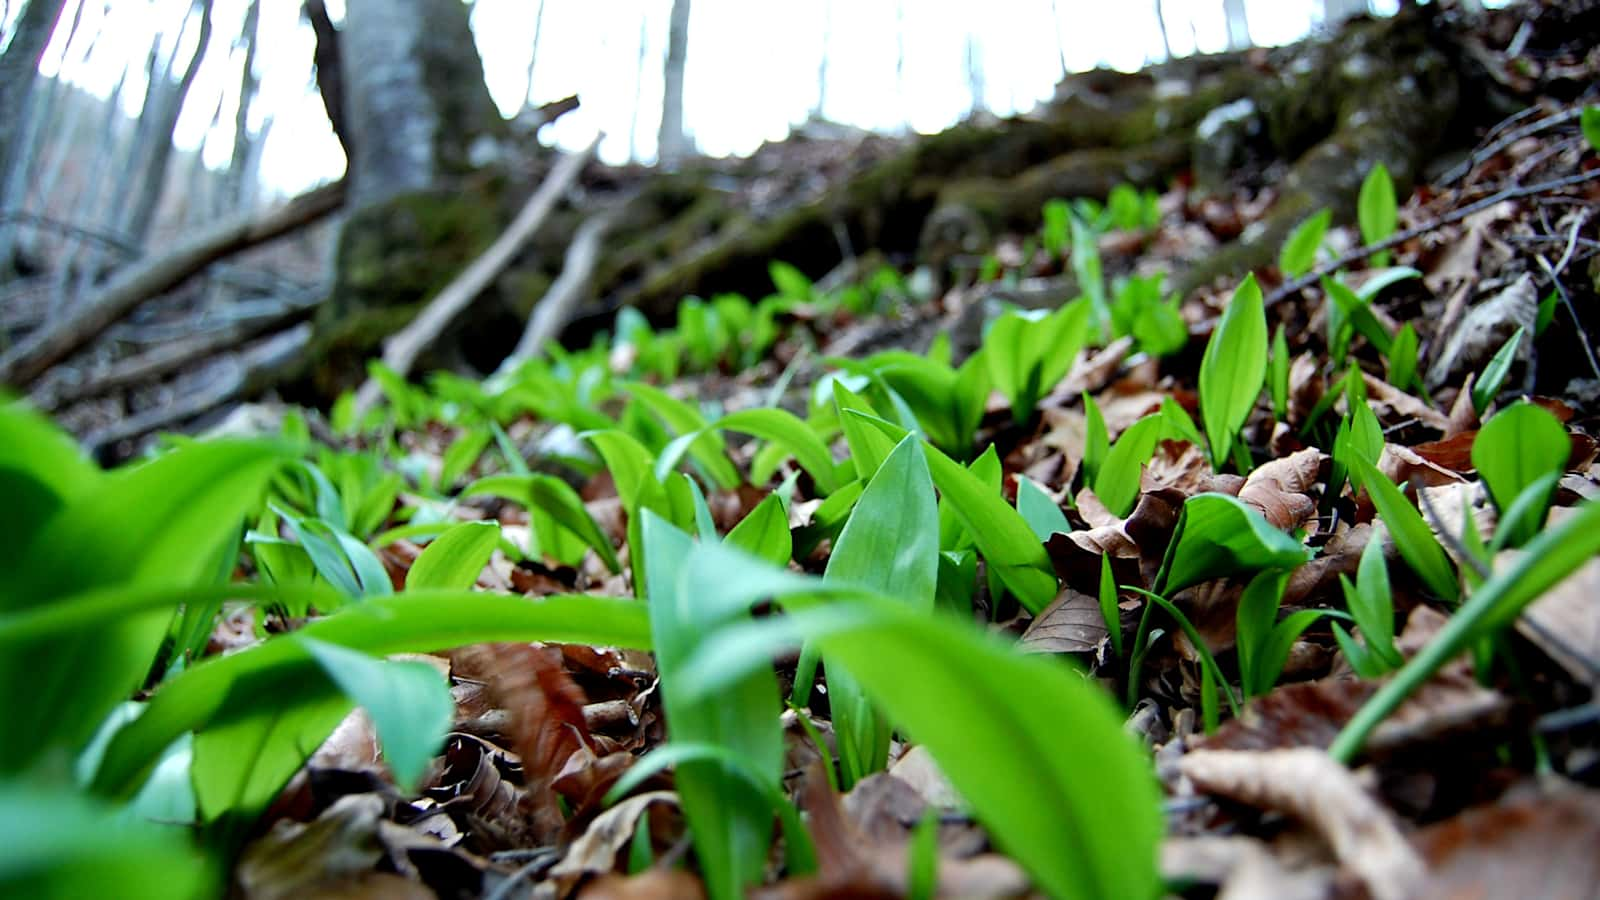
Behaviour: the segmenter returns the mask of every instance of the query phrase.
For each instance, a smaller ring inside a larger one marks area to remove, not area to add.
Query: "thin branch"
[[[1439,228],[1462,220],[1475,213],[1504,201],[1550,192],[1600,179],[1600,168],[1593,171],[1540,183],[1506,189],[1461,207],[1421,225],[1394,234],[1386,238],[1352,250],[1333,260],[1320,264],[1302,276],[1282,284],[1267,297],[1265,304],[1270,306],[1316,283],[1323,277],[1345,266]]]

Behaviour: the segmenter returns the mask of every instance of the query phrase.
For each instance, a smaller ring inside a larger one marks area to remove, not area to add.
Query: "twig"
[[[1535,184],[1509,188],[1461,207],[1421,225],[1394,234],[1382,240],[1354,249],[1333,260],[1320,264],[1304,275],[1281,285],[1268,296],[1265,302],[1269,307],[1315,283],[1323,277],[1345,266],[1446,225],[1461,221],[1472,214],[1505,201],[1553,191],[1593,181],[1600,180],[1600,168],[1593,171]]]
[[[1469,174],[1479,163],[1499,153],[1518,141],[1554,126],[1577,119],[1581,114],[1581,107],[1559,112],[1512,131],[1490,144],[1474,151],[1462,162],[1445,174],[1441,181],[1442,185],[1450,185]],[[1529,106],[1506,121],[1513,122],[1528,115],[1538,107]]]
[[[468,306],[510,262],[523,245],[543,223],[594,151],[600,139],[598,135],[585,149],[565,157],[553,169],[508,227],[495,242],[433,298],[413,321],[385,342],[382,357],[383,363],[403,378],[408,375],[418,355],[436,340],[448,324]],[[357,393],[356,406],[359,413],[372,408],[381,393],[378,383],[369,377]]]
[[[498,373],[506,373],[541,352],[548,342],[555,339],[570,318],[572,310],[588,288],[598,259],[601,239],[612,224],[613,214],[606,211],[583,221],[566,252],[561,272],[543,297],[534,306],[524,332],[514,350],[499,366]]]

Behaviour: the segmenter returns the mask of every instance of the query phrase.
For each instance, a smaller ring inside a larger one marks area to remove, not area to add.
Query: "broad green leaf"
[[[868,401],[841,383],[834,386],[833,398],[840,425],[845,435],[857,478],[865,484],[869,481],[900,438],[896,435],[886,435],[855,417],[860,414],[876,418],[876,410]]]
[[[1261,390],[1266,375],[1267,336],[1262,294],[1252,274],[1241,283],[1207,344],[1199,375],[1200,406],[1214,469],[1219,470],[1230,456],[1234,440],[1247,419]]]
[[[493,475],[478,479],[460,493],[462,498],[480,495],[505,497],[523,505],[531,512],[541,510],[549,515],[554,523],[596,551],[608,569],[614,573],[620,571],[620,564],[608,536],[600,529],[575,490],[563,480],[552,475],[526,473],[519,475]]]
[[[1349,461],[1352,481],[1367,491],[1403,558],[1437,596],[1448,601],[1459,599],[1459,586],[1454,569],[1444,551],[1415,506],[1376,466],[1358,454],[1353,454]]]
[[[901,600],[924,612],[933,610],[937,586],[939,546],[938,517],[933,485],[920,439],[911,434],[901,439],[867,486],[835,544],[823,580],[859,585]],[[844,789],[885,766],[890,736],[888,725],[872,706],[846,663],[826,657],[830,701],[839,747]]]
[[[778,720],[778,688],[770,666],[746,672],[712,697],[692,693],[693,680],[683,673],[689,660],[708,636],[732,623],[749,620],[750,600],[717,589],[720,573],[700,572],[705,581],[695,581],[694,541],[651,512],[644,513],[641,531],[651,591],[649,597],[650,622],[671,741],[717,745],[741,757],[762,782],[778,780],[783,760],[783,739]],[[771,810],[758,789],[720,762],[694,761],[679,766],[676,782],[709,895],[715,898],[740,898],[745,887],[760,880],[771,836]]]
[[[813,290],[812,282],[796,267],[789,263],[773,259],[768,265],[768,271],[772,281],[779,294],[785,297],[800,301],[807,301],[811,299]]]
[[[1484,558],[1499,552],[1504,548],[1525,542],[1524,538],[1536,532],[1548,511],[1549,503],[1560,480],[1562,472],[1552,471],[1544,474],[1526,486],[1501,514],[1490,544],[1481,550]]]
[[[60,509],[97,485],[103,476],[68,434],[40,413],[17,401],[5,402],[0,399],[0,494],[4,497],[10,538],[0,542],[0,577],[11,582],[11,569],[20,562],[26,536],[34,534]],[[16,598],[9,590],[0,595],[0,608],[9,608]]]
[[[1471,398],[1476,412],[1480,415],[1485,411],[1499,393],[1515,359],[1524,335],[1524,328],[1520,325],[1513,334],[1484,367],[1480,377],[1474,383],[1471,390]]]
[[[992,384],[1006,396],[1013,406],[1013,417],[1019,421],[1031,420],[1037,404],[1067,373],[1075,356],[1089,338],[1091,307],[1082,301],[1074,301],[1051,313],[1040,311],[1008,311],[995,320],[984,340],[984,355]]]
[[[1386,288],[1401,281],[1422,278],[1424,273],[1414,268],[1402,266],[1384,268],[1370,272],[1355,293],[1363,303],[1368,305]]]
[[[689,447],[690,456],[705,470],[721,489],[727,490],[738,486],[742,480],[738,472],[726,455],[726,447],[721,437],[707,427],[709,423],[694,407],[653,386],[639,382],[626,384],[626,390],[678,435],[700,434]]]
[[[780,446],[807,472],[823,495],[831,494],[843,484],[838,468],[827,446],[805,422],[786,410],[774,408],[758,408],[734,412],[716,421],[714,427],[753,436]]]
[[[1538,405],[1524,401],[1511,405],[1498,412],[1481,428],[1473,441],[1471,459],[1502,516],[1508,512],[1512,504],[1527,487],[1544,476],[1564,473],[1572,445],[1564,428],[1554,415]],[[1552,494],[1546,495],[1530,517],[1522,521],[1511,536],[1513,545],[1525,544],[1542,523]]]
[[[1580,116],[1581,130],[1591,150],[1600,151],[1600,106],[1585,106]]]
[[[1266,694],[1272,690],[1288,659],[1293,645],[1310,626],[1331,612],[1327,609],[1302,609],[1294,612],[1276,624],[1259,650],[1255,663],[1256,680],[1253,693],[1258,696]]]
[[[740,521],[726,536],[727,543],[772,564],[782,566],[789,562],[792,551],[792,543],[786,511],[778,494],[772,493],[767,496]]]
[[[1107,630],[1111,638],[1114,651],[1120,658],[1123,653],[1123,635],[1115,579],[1110,566],[1110,554],[1102,554],[1101,572],[1097,598]]]
[[[1309,559],[1308,551],[1298,540],[1272,526],[1258,511],[1228,494],[1203,493],[1187,498],[1157,576],[1155,593],[1168,596],[1207,579],[1245,572],[1255,572],[1271,569],[1292,569]]]
[[[1374,536],[1368,540],[1359,562],[1356,583],[1353,587],[1341,576],[1347,606],[1364,639],[1369,652],[1386,670],[1398,667],[1403,660],[1394,642],[1395,626],[1392,595],[1380,537]]]
[[[1370,245],[1387,238],[1394,233],[1397,226],[1397,208],[1395,190],[1390,174],[1382,163],[1377,163],[1363,180],[1358,199],[1358,223],[1364,243]],[[1373,256],[1373,265],[1380,268],[1388,265],[1388,251],[1384,251]]]
[[[1142,418],[1127,429],[1112,446],[1094,482],[1095,494],[1112,514],[1121,517],[1127,516],[1138,499],[1142,467],[1154,454],[1163,426],[1163,416],[1159,413],[1153,413]]]
[[[238,540],[246,516],[255,510],[269,481],[286,460],[283,449],[259,442],[191,443],[153,460],[111,474],[61,507],[40,528],[19,537],[25,547],[14,557],[21,563],[1,592],[0,611],[11,613],[70,603],[72,595],[114,585],[133,590],[160,585],[189,588],[217,578],[220,559]],[[100,621],[47,647],[39,646],[0,657],[0,708],[7,710],[7,727],[28,740],[0,741],[0,771],[18,771],[47,751],[80,748],[115,704],[127,699],[145,678],[168,631],[175,607]]]
[[[1043,545],[1017,511],[1008,505],[997,491],[985,486],[978,477],[933,447],[925,449],[931,477],[938,489],[991,567],[1025,607],[1035,614],[1044,609],[1055,597],[1057,585],[1053,567]],[[870,423],[896,441],[905,436],[893,424],[852,411],[848,414]]]
[[[1289,573],[1281,568],[1259,572],[1250,582],[1239,599],[1236,614],[1236,648],[1239,665],[1241,686],[1247,698],[1269,691],[1280,670],[1262,671],[1270,665],[1263,658],[1274,628],[1277,624],[1277,615]]]
[[[426,546],[413,563],[406,577],[407,590],[426,589],[451,589],[464,590],[473,586],[493,552],[500,536],[499,524],[494,522],[465,522],[448,529]]]
[[[1445,665],[1476,642],[1511,625],[1528,605],[1600,553],[1600,503],[1590,501],[1580,504],[1572,515],[1555,527],[1540,531],[1522,550],[1511,565],[1499,569],[1467,598],[1444,625],[1347,723],[1328,750],[1331,756],[1342,763],[1351,764],[1374,729],[1391,715],[1400,704]]]
[[[1280,250],[1279,267],[1287,278],[1296,278],[1310,270],[1315,262],[1317,252],[1322,243],[1331,220],[1331,209],[1324,208],[1305,220],[1292,231]]]
[[[1017,489],[1017,509],[1039,540],[1046,541],[1054,533],[1071,531],[1071,525],[1057,504],[1040,485],[1024,475],[1018,475],[1016,479]]]
[[[1079,218],[1073,217],[1071,222],[1072,244],[1070,255],[1070,264],[1077,281],[1078,288],[1087,301],[1085,320],[1088,326],[1084,339],[1103,339],[1111,319],[1096,236]],[[1042,390],[1046,392],[1059,380],[1059,376]],[[1074,346],[1072,354],[1066,354],[1067,365],[1078,348]]]
[[[1541,300],[1537,309],[1535,325],[1535,337],[1541,336],[1553,321],[1560,296],[1560,291],[1553,287]]]
[[[183,830],[129,816],[124,809],[103,805],[71,789],[7,780],[0,782],[0,861],[0,895],[18,898],[65,898],[114,896],[131,900],[179,900],[217,891],[212,870]]]
[[[344,694],[365,709],[380,740],[384,756],[402,792],[412,791],[443,742],[456,708],[448,685],[436,670],[424,663],[385,661],[338,645],[301,637],[306,649]]]
[[[1086,439],[1082,465],[1084,473],[1084,483],[1091,485],[1096,483],[1100,469],[1110,450],[1108,431],[1101,410],[1092,395],[1085,392],[1082,396],[1086,420]]]
[[[775,596],[790,614],[746,623],[712,634],[684,675],[701,696],[720,697],[727,683],[749,669],[768,668],[773,651],[804,639],[818,641],[830,658],[842,660],[900,731],[926,747],[1002,850],[1020,862],[1043,892],[1061,898],[1153,897],[1159,886],[1155,856],[1163,832],[1157,790],[1147,756],[1122,729],[1122,714],[1103,692],[1059,659],[1021,654],[1013,646],[947,617],[929,616],[898,600],[840,588],[730,558],[723,548],[697,548],[687,567],[709,588],[737,594],[745,602]],[[1072,721],[1075,740],[1060,740],[1060,722]],[[843,601],[818,605],[818,597],[831,594]]]
[[[318,669],[295,634],[376,655],[433,651],[480,642],[538,640],[648,649],[651,644],[646,609],[635,601],[583,596],[548,597],[537,600],[481,592],[421,591],[374,599],[311,623],[292,635],[279,636],[233,655],[208,658],[160,686],[144,714],[114,735],[94,782],[96,791],[118,797],[132,796],[164,749],[185,732],[204,732],[210,722],[223,713],[249,715],[228,702],[234,690],[247,691],[265,676],[316,686]],[[191,592],[138,594],[109,591],[84,599],[86,608],[100,616],[108,609],[161,608],[154,603],[208,596],[197,588]],[[267,597],[302,593],[299,602],[314,606],[328,601],[328,589],[284,587],[260,592]],[[35,634],[75,622],[71,616],[11,625],[17,632]],[[300,699],[311,708],[323,702],[333,689],[329,682]],[[285,708],[289,701],[268,691],[259,701],[264,707]],[[250,593],[245,585],[205,589],[233,596]],[[323,736],[297,746],[307,754],[319,744]],[[0,640],[5,639],[10,621],[0,624]]]

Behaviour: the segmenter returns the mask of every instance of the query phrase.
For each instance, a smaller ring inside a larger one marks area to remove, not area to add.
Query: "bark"
[[[152,84],[151,91],[162,95],[156,112],[157,118],[151,123],[149,151],[144,163],[139,192],[121,231],[134,241],[143,244],[147,238],[168,179],[168,167],[173,148],[173,131],[209,45],[212,29],[212,0],[196,0],[191,12],[198,12],[200,16],[197,44],[175,89],[158,91]]]
[[[516,347],[499,368],[500,373],[511,371],[521,363],[538,355],[549,342],[556,340],[580,302],[593,291],[593,275],[600,251],[601,242],[611,223],[610,214],[602,213],[588,219],[579,228],[565,257],[562,272],[545,295],[536,305],[525,330]]]
[[[122,271],[99,295],[72,310],[70,314],[48,323],[0,356],[0,379],[16,386],[28,385],[50,367],[93,340],[143,301],[176,287],[215,261],[283,235],[331,213],[340,206],[344,198],[344,182],[336,182],[314,190],[260,217],[242,216],[227,220],[188,238],[169,253]]]
[[[1241,50],[1251,46],[1251,40],[1246,10],[1244,0],[1222,0],[1228,35],[1228,46],[1230,50]]]
[[[0,208],[5,208],[9,201],[3,185],[18,153],[24,113],[38,77],[37,71],[44,52],[65,4],[65,0],[28,0],[17,17],[13,35],[4,53],[0,57]]]
[[[543,18],[545,5],[544,0],[539,0],[534,16],[534,30],[531,41],[530,50],[530,57],[527,75],[527,83],[524,93],[523,109],[533,108],[534,103],[535,71],[539,56],[539,51],[543,27]]]
[[[668,169],[678,165],[690,152],[689,142],[685,134],[683,112],[683,90],[690,17],[690,0],[673,0],[670,17],[666,60],[664,70],[664,89],[661,120],[658,137],[658,163]]]
[[[313,58],[317,85],[331,126],[343,149],[347,160],[354,160],[355,141],[348,121],[342,74],[340,35],[330,18],[323,0],[305,0],[304,12],[312,28],[316,41]]]
[[[217,192],[213,215],[219,215],[230,206],[240,211],[249,211],[254,203],[254,179],[249,177],[249,164],[255,150],[254,141],[248,130],[249,109],[259,87],[259,80],[255,72],[260,0],[251,0],[246,12],[239,39],[244,51],[238,100],[234,118],[234,133],[231,159],[222,190]]]
[[[561,196],[571,185],[594,151],[596,143],[592,142],[585,150],[564,158],[534,193],[511,224],[490,247],[439,293],[413,321],[385,343],[382,358],[385,365],[403,377],[408,375],[418,355],[438,338],[447,326],[501,273],[531,236],[543,223]],[[380,390],[376,381],[368,379],[357,394],[357,409],[367,410],[377,400]]]
[[[649,16],[641,12],[640,22],[638,55],[628,135],[628,157],[630,161],[639,159],[637,140],[638,124],[641,111],[641,93],[647,56]]]
[[[470,172],[473,145],[482,137],[499,137],[505,127],[485,85],[483,69],[469,28],[467,8],[458,0],[350,0],[339,42],[347,127],[357,137],[349,165],[353,205],[358,208],[404,193],[437,187],[447,178]]]
[[[823,120],[827,93],[828,70],[832,32],[832,21],[833,3],[829,0],[821,0],[823,8],[823,15],[821,37],[821,48],[817,71],[817,99],[811,116],[818,121]]]

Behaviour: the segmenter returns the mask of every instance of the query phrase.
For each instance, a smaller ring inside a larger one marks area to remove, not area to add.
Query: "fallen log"
[[[282,236],[332,213],[343,204],[346,183],[341,180],[315,189],[266,214],[243,216],[226,220],[196,234],[169,253],[125,270],[98,294],[55,322],[47,323],[0,356],[0,380],[19,387],[29,385],[48,368],[85,346],[141,303],[174,288],[218,260]]]

